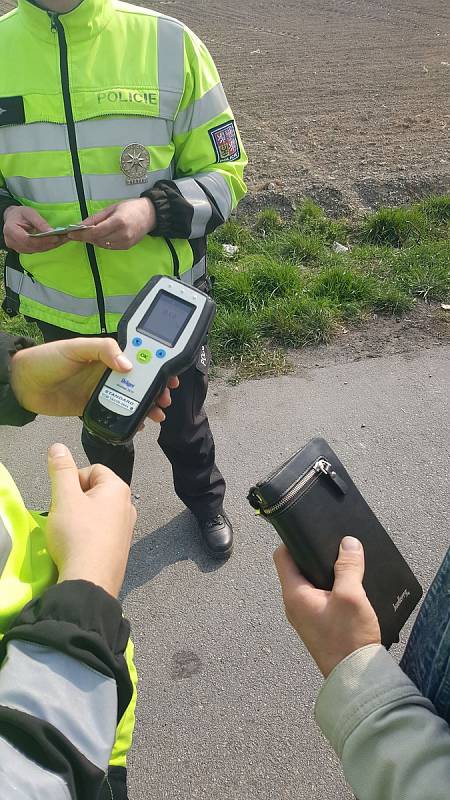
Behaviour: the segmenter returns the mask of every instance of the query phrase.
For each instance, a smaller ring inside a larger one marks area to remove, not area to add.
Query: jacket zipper
[[[330,462],[321,457],[301,476],[288,488],[280,500],[275,504],[267,508],[263,508],[262,500],[257,493],[257,489],[253,489],[251,492],[253,503],[256,499],[259,512],[266,516],[270,516],[281,511],[295,499],[322,475],[326,476],[333,481],[344,495],[347,491],[347,487],[345,483],[337,474]]]
[[[60,70],[62,91],[74,176],[82,220],[89,216],[84,189],[78,151],[72,105],[71,101],[68,69],[67,46],[64,28],[57,13],[49,13],[51,21],[51,31],[57,31],[60,57]],[[92,244],[86,243],[85,245],[95,286],[101,333],[107,333],[104,295],[94,248]]]
[[[179,266],[179,260],[178,255],[175,248],[170,239],[165,237],[164,239],[171,253],[172,258],[173,266],[174,277],[179,278],[180,273]]]

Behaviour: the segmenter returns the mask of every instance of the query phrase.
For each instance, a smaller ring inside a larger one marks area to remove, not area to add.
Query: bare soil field
[[[281,194],[309,193],[330,210],[343,211],[357,207],[373,207],[382,202],[397,203],[434,191],[450,191],[449,131],[450,127],[450,6],[447,0],[326,0],[285,0],[279,4],[266,0],[161,0],[152,6],[187,22],[207,43],[215,57],[242,132],[250,159],[248,175],[251,190],[267,190]]]
[[[309,194],[335,214],[385,203],[398,203],[432,192],[450,192],[449,132],[450,128],[450,5],[447,0],[284,0],[278,4],[268,0],[157,0],[142,3],[184,21],[202,37],[214,55],[235,113],[250,157],[248,179],[252,194],[265,191],[281,204],[283,195]],[[14,7],[10,0],[0,0],[0,12]]]
[[[290,195],[299,193],[312,195],[329,210],[340,212],[359,207],[373,207],[382,202],[397,203],[435,191],[450,191],[449,129],[450,125],[450,8],[448,0],[326,0],[285,0],[279,4],[266,0],[162,0],[153,4],[154,8],[186,21],[207,43],[215,57],[251,159],[248,174],[250,189]]]

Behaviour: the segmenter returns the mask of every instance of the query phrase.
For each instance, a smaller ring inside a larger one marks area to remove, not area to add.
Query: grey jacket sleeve
[[[344,773],[359,800],[447,800],[450,796],[450,729],[446,722],[437,715],[432,703],[423,696],[382,646],[372,645],[360,649],[339,664],[327,679],[319,695],[316,705],[316,721],[343,763]]]
[[[133,690],[124,654],[129,635],[129,623],[123,619],[120,603],[99,587],[81,580],[63,582],[48,589],[42,596],[31,601],[13,622],[0,644],[0,795],[3,800],[41,798],[52,800],[97,800],[105,779],[117,726],[131,699]]]

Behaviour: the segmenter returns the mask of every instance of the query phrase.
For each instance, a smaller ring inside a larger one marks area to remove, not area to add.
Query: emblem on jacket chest
[[[145,146],[137,143],[132,143],[125,147],[121,155],[120,162],[121,169],[126,177],[126,184],[139,184],[148,182],[148,171],[150,163],[150,157],[148,151]]]

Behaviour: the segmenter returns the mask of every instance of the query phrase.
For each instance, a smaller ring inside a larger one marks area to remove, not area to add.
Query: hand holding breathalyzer
[[[154,276],[140,292],[123,316],[118,327],[119,344],[134,368],[125,376],[110,368],[105,372],[87,405],[83,417],[83,422],[91,434],[105,441],[115,444],[122,444],[131,440],[171,374],[180,374],[194,364],[206,337],[215,312],[215,304],[205,293],[174,278],[163,276]]]
[[[80,416],[106,366],[124,375],[131,371],[132,365],[122,352],[117,342],[110,338],[74,338],[45,344],[20,350],[11,359],[11,386],[16,398],[22,407],[34,413],[52,416]],[[155,406],[151,408],[148,415],[154,422],[161,423],[165,418],[163,409],[171,404],[170,389],[177,389],[179,379],[168,376],[167,385],[163,386]]]

